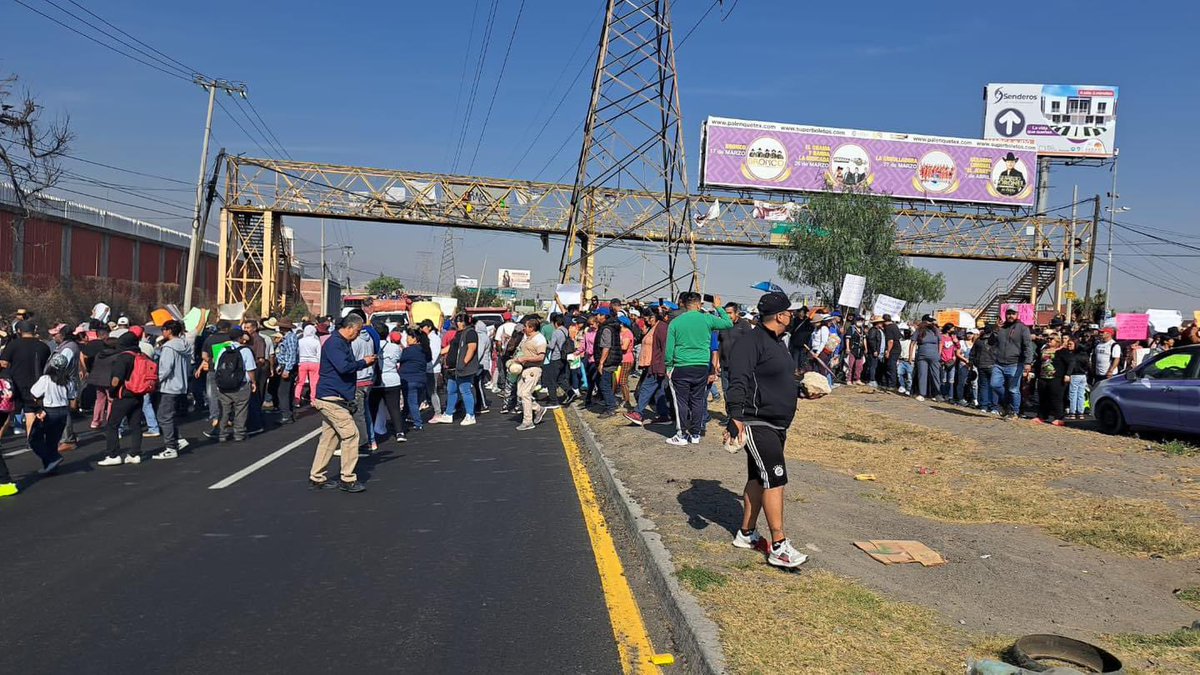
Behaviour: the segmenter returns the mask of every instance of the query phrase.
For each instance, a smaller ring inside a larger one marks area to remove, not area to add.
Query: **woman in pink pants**
[[[303,336],[298,342],[298,373],[295,385],[295,397],[297,406],[300,402],[304,384],[308,383],[310,400],[315,400],[319,375],[319,366],[321,347],[321,342],[317,335],[317,328],[313,325],[307,325],[304,329]]]

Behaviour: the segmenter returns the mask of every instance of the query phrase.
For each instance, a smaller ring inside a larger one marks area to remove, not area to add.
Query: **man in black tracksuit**
[[[793,568],[805,563],[807,556],[798,552],[785,537],[783,526],[784,486],[788,481],[784,457],[786,434],[795,414],[797,395],[794,360],[782,340],[792,319],[790,302],[784,293],[768,293],[759,300],[760,326],[744,334],[735,343],[729,360],[730,386],[725,396],[729,420],[726,431],[730,438],[745,439],[748,478],[743,495],[743,522],[733,541],[735,547],[750,549],[762,548],[765,543],[756,530],[759,512],[764,510],[771,535],[767,562],[778,567]]]

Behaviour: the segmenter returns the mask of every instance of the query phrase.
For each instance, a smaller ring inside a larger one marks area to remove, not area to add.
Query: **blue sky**
[[[1130,2],[1047,2],[1034,12],[1029,5],[866,2],[853,4],[742,0],[729,12],[730,1],[707,16],[678,54],[690,173],[694,179],[699,125],[706,115],[969,137],[982,133],[982,87],[989,82],[1083,83],[1120,86],[1119,149],[1122,220],[1184,245],[1180,247],[1118,228],[1113,287],[1117,309],[1200,308],[1200,235],[1192,165],[1200,150],[1196,126],[1200,104],[1200,52],[1194,38],[1200,7],[1190,2],[1159,3],[1152,12]],[[181,62],[208,74],[247,82],[254,105],[295,159],[438,172],[449,172],[461,122],[460,84],[465,65],[473,73],[482,26],[469,30],[476,11],[481,25],[491,3],[486,0],[427,2],[209,2],[201,8],[181,3],[78,0],[80,4]],[[5,47],[0,54],[0,72],[16,73],[53,114],[69,114],[77,136],[72,155],[185,181],[195,181],[205,100],[201,89],[110,52],[9,0],[0,0]],[[501,0],[459,174],[570,181],[580,142],[573,132],[586,112],[591,62],[603,1],[527,0],[485,135],[478,133],[520,2]],[[441,253],[441,230],[415,226],[340,223],[328,228],[330,243],[353,245],[356,280],[379,270],[414,280],[428,263],[435,278]],[[478,276],[487,255],[487,281],[498,266],[533,269],[535,282],[552,280],[560,256],[556,246],[544,254],[536,237],[465,232],[456,250],[457,273]],[[775,265],[754,256],[702,256],[699,264],[709,269],[708,288],[745,301],[757,296],[748,286],[769,276]],[[945,305],[970,305],[995,279],[1012,273],[1011,264],[923,260],[916,263],[948,274]],[[139,193],[186,206],[192,199],[185,186],[69,162],[74,173],[131,186]],[[656,276],[655,263],[628,249],[602,252],[598,265],[613,269],[612,293],[632,291]],[[1082,197],[1109,191],[1111,175],[1106,168],[1056,169],[1050,206],[1067,204],[1076,183]],[[254,156],[264,153],[221,112],[215,117],[215,145]],[[96,197],[71,196],[93,204],[111,198],[173,213],[188,210],[77,182],[64,186]],[[692,27],[712,2],[679,0],[673,9],[677,36]],[[293,220],[303,258],[315,261],[319,228],[315,222]],[[114,204],[111,209],[180,228],[186,220]],[[561,110],[533,143],[552,106],[582,69]],[[21,0],[32,7],[67,20],[48,0]],[[88,16],[68,0],[53,1],[79,15]],[[1103,286],[1103,264],[1095,272]]]

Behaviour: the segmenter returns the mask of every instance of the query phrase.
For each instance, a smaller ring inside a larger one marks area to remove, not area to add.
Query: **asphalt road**
[[[595,561],[553,417],[535,431],[519,435],[510,420],[493,411],[475,427],[427,426],[404,445],[388,442],[358,465],[367,492],[308,491],[307,478],[315,437],[225,489],[208,487],[318,428],[315,415],[235,445],[199,440],[204,421],[184,427],[192,445],[177,459],[110,468],[97,467],[103,442],[95,437],[70,454],[59,475],[36,481],[37,458],[27,453],[6,460],[23,487],[20,495],[0,500],[0,658],[5,672],[322,672],[349,667],[365,672],[621,672]],[[8,440],[5,454],[21,447]]]

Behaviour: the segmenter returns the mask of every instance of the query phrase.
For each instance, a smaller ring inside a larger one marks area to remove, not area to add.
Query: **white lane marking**
[[[207,488],[213,490],[226,488],[277,459],[287,453],[319,435],[323,429],[317,428],[309,433],[227,477]]]
[[[20,450],[12,451],[3,455],[4,458],[9,458],[21,455],[30,452],[30,448],[26,448]]]

